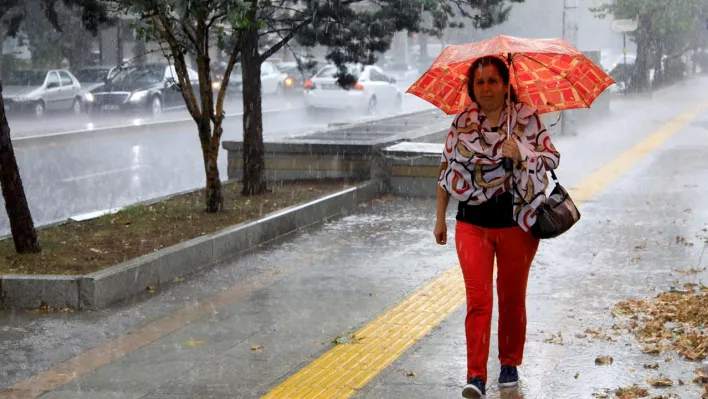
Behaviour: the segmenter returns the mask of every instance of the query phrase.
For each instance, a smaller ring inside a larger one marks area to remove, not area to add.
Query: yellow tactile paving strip
[[[342,344],[338,345],[304,368],[281,385],[263,397],[262,399],[349,398],[397,359],[407,350],[465,302],[464,284],[459,266],[454,266],[355,333],[353,343]]]

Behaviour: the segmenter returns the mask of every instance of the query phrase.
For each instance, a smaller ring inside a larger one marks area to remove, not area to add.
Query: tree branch
[[[314,15],[307,18],[291,29],[289,33],[267,51],[260,55],[260,61],[262,62],[270,57],[281,49],[288,42],[302,29],[314,20]]]
[[[183,49],[179,42],[172,31],[172,26],[167,15],[161,14],[157,17],[153,16],[152,20],[154,24],[161,33],[170,46],[174,61],[178,79],[181,86],[181,90],[188,110],[194,119],[201,113],[195,97],[190,80],[186,78],[188,74],[185,62]],[[162,28],[158,22],[159,17]]]

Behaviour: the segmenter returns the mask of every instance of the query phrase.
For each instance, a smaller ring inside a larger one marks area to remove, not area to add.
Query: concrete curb
[[[387,188],[381,180],[371,180],[359,185],[304,204],[287,208],[255,221],[233,226],[229,228],[206,236],[193,239],[171,247],[83,276],[21,275],[0,275],[0,303],[10,307],[30,309],[46,304],[54,308],[99,309],[146,291],[146,287],[169,283],[177,277],[188,275],[201,269],[233,257],[256,246],[303,228],[351,211],[361,203],[375,198]]]

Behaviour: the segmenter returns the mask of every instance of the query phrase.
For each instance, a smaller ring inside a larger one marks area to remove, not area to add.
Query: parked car
[[[305,84],[304,102],[309,112],[318,109],[356,109],[372,114],[376,112],[378,108],[400,108],[402,101],[403,95],[395,84],[396,80],[387,75],[382,69],[376,66],[348,65],[349,72],[357,78],[357,82],[351,89],[347,90],[338,85],[336,77],[337,69],[335,65],[328,65],[321,70]]]
[[[58,111],[67,110],[77,114],[81,113],[81,104],[82,92],[80,83],[69,71],[61,69],[55,70],[46,70],[32,69],[11,72],[8,77],[3,83],[3,92],[6,112],[30,112],[37,117],[43,117],[46,111]]]
[[[285,81],[287,75],[282,73],[271,61],[264,61],[261,65],[262,94],[272,94],[281,95],[284,93]],[[240,63],[235,64],[230,77],[227,89],[227,93],[241,95],[243,92],[243,86],[242,67]],[[214,90],[217,90],[220,86],[221,82],[214,82]]]
[[[84,92],[89,92],[93,89],[99,86],[119,72],[119,67],[103,66],[89,66],[78,69],[74,73],[74,74],[80,83]]]
[[[157,116],[165,110],[186,107],[180,88],[176,71],[174,66],[160,63],[153,64],[137,65],[121,68],[110,80],[86,93],[87,108],[90,114],[119,111],[129,111],[148,112],[153,116]],[[199,84],[197,72],[188,67],[188,74],[195,93],[199,95]]]
[[[301,69],[297,62],[285,62],[281,63],[276,67],[286,76],[283,82],[283,88],[286,93],[301,93],[304,89],[304,84],[318,71],[326,64],[324,61],[315,61],[313,66],[311,68],[307,68],[307,64],[303,64]],[[303,61],[306,63],[307,60]]]

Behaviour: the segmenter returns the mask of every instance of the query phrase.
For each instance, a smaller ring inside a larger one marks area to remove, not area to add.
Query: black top
[[[459,202],[456,220],[472,224],[480,227],[489,228],[506,228],[518,226],[517,222],[513,219],[513,196],[511,192],[505,192],[491,198],[482,204],[476,205],[470,205]],[[498,130],[497,126],[491,130],[497,132]]]

